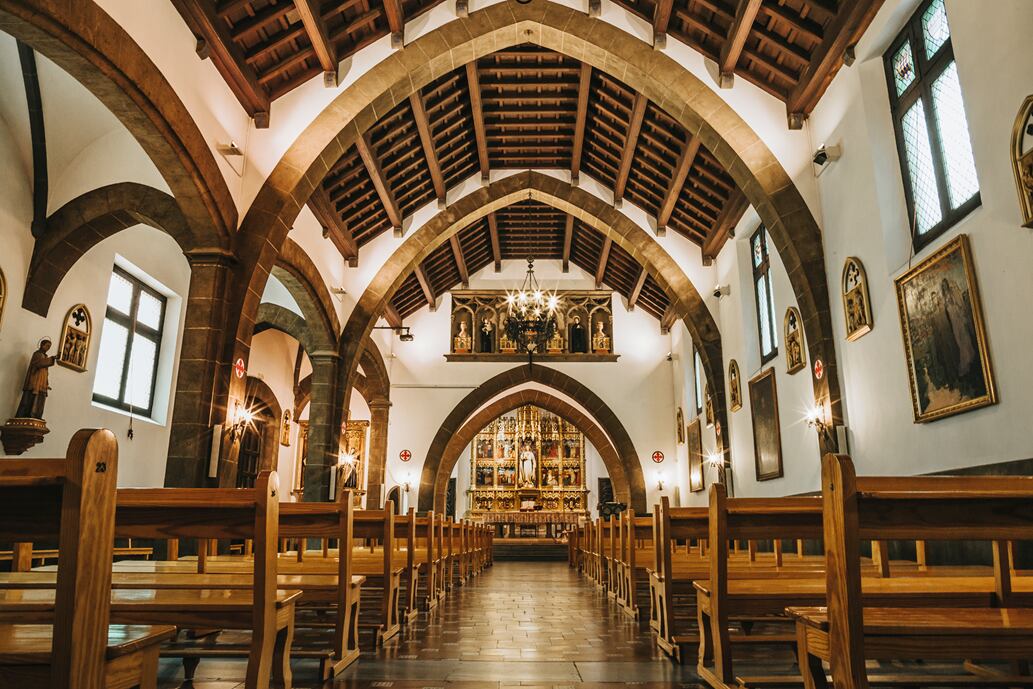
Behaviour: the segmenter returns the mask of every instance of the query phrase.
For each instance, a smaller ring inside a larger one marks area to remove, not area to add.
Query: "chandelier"
[[[506,334],[517,346],[519,350],[527,353],[529,358],[535,353],[545,350],[548,342],[554,337],[557,329],[556,313],[561,299],[554,293],[548,294],[541,289],[534,273],[534,258],[528,258],[528,267],[522,287],[516,292],[507,292],[506,302],[507,308]]]

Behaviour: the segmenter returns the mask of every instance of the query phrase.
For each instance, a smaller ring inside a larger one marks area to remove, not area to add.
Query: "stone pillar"
[[[389,400],[378,398],[368,403],[371,417],[369,441],[366,509],[377,509],[381,508],[386,492],[385,480],[386,474],[389,411],[391,404]]]
[[[312,366],[308,440],[304,485],[303,501],[325,502],[329,500],[330,466],[337,464],[341,435],[341,414],[334,411],[334,391],[341,359],[336,351],[316,351],[308,355]]]
[[[191,278],[187,297],[183,336],[172,415],[172,422],[165,477],[165,487],[199,487],[208,485],[207,472],[212,436],[212,425],[226,419],[226,403],[232,366],[228,359],[233,354],[227,343],[234,331],[227,322],[226,308],[228,289],[232,283],[233,269],[236,262],[233,256],[220,250],[191,252],[187,257],[191,267]]]

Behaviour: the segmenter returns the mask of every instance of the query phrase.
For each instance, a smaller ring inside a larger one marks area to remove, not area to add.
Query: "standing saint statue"
[[[536,458],[533,450],[528,443],[523,443],[519,457],[519,482],[521,487],[534,487],[535,481]]]
[[[43,419],[44,408],[49,389],[49,373],[48,369],[56,363],[56,357],[47,355],[52,344],[50,338],[43,338],[39,343],[39,348],[32,354],[26,374],[22,390],[22,396],[15,415],[18,418],[26,418]]]
[[[573,316],[569,334],[569,344],[571,353],[588,353],[586,331],[578,315]]]
[[[494,324],[487,318],[483,318],[480,330],[480,352],[485,353],[494,353]]]

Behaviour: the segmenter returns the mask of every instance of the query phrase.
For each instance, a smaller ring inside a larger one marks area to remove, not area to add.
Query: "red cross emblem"
[[[407,450],[403,450],[399,453],[399,457],[402,462],[407,462],[411,460],[412,454],[409,450],[405,449]]]
[[[659,464],[663,461],[665,457],[663,452],[658,450],[653,453],[651,457],[654,462]]]
[[[817,380],[821,380],[823,376],[824,372],[824,367],[823,363],[821,359],[816,359],[814,365],[814,375]]]
[[[244,360],[242,358],[238,358],[234,364],[233,369],[235,374],[238,379],[242,379],[246,373],[246,368]]]

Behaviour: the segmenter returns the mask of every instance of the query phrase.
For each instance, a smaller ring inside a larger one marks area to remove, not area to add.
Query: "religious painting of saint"
[[[709,383],[704,384],[704,416],[707,427],[711,427],[715,424],[715,419],[713,402],[713,398],[709,387]]]
[[[915,422],[926,422],[996,403],[996,391],[987,346],[984,322],[967,234],[960,235],[920,264],[895,280]]]
[[[868,286],[865,270],[859,259],[850,256],[845,263],[842,278],[842,295],[846,325],[846,340],[853,341],[872,331],[873,323]]]
[[[786,372],[792,374],[804,368],[805,362],[802,321],[801,313],[794,307],[789,307],[786,312],[784,322],[784,338],[786,350]]]
[[[689,488],[691,492],[699,492],[705,489],[704,471],[702,451],[701,428],[698,417],[690,422],[688,426],[688,456]]]
[[[730,412],[738,411],[742,406],[742,397],[739,367],[736,360],[732,359],[729,364],[729,400]]]
[[[749,383],[754,440],[756,479],[762,481],[783,477],[783,466],[775,372],[773,368],[769,368],[754,378]]]

